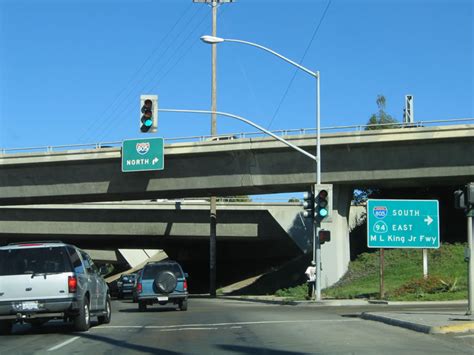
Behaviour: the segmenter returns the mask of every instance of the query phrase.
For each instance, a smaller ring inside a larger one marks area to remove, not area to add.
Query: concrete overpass
[[[314,163],[310,159],[271,139],[261,138],[210,142],[170,144],[165,147],[165,170],[157,172],[120,173],[120,148],[20,154],[3,154],[0,158],[0,205],[64,202],[107,201],[120,200],[216,196],[303,191],[316,180]],[[353,187],[389,187],[439,185],[461,185],[474,179],[474,125],[456,125],[453,126],[406,128],[326,134],[322,136],[322,182],[334,184],[332,223],[325,227],[331,229],[334,241],[324,248],[337,250],[334,272],[339,278],[345,272],[349,258],[349,234],[347,222],[352,191]],[[286,137],[295,144],[309,151],[315,151],[315,137],[308,135]]]
[[[170,144],[165,147],[165,170],[156,172],[122,173],[120,165],[121,148],[114,148],[0,155],[0,205],[124,200],[216,196],[304,191],[315,182],[314,161],[270,138],[261,138],[207,142]],[[474,125],[457,125],[453,126],[393,129],[326,134],[322,136],[322,182],[339,185],[404,186],[423,186],[428,181],[435,183],[465,183],[474,177]],[[315,137],[310,135],[284,137],[308,151],[315,151]]]
[[[128,248],[143,248],[162,249],[172,258],[177,260],[193,272],[196,279],[196,271],[204,280],[208,277],[209,243],[209,202],[194,202],[190,201],[174,202],[140,202],[122,203],[89,203],[74,205],[50,205],[0,206],[0,244],[22,241],[57,239],[74,244],[86,249],[95,249],[91,255],[94,259],[116,263],[124,262],[127,257]],[[311,251],[312,231],[309,221],[301,216],[302,206],[298,203],[226,203],[218,203],[218,255],[219,269],[234,270],[222,276],[219,281],[228,284],[262,272],[270,267],[279,265],[287,261]],[[335,256],[327,259],[327,270],[333,270],[335,265],[333,261],[338,260]],[[332,275],[333,282],[337,280],[337,275]]]

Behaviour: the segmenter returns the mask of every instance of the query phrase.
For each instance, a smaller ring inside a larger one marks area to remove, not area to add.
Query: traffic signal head
[[[313,218],[315,213],[315,197],[313,191],[309,191],[304,193],[304,199],[303,206],[305,210],[303,213],[304,217],[311,218]]]
[[[474,183],[468,183],[465,188],[465,200],[466,204],[470,205],[474,205]]]
[[[329,230],[321,229],[318,233],[320,244],[324,244],[326,242],[330,242],[331,238],[331,233]]]
[[[467,205],[466,207],[465,195],[463,190],[458,190],[454,191],[454,200],[455,208],[458,209],[466,209]]]
[[[330,199],[330,190],[324,187],[321,187],[321,188],[317,190],[315,198],[315,215],[316,219],[320,222],[324,219],[328,217],[330,212],[329,197]]]
[[[153,133],[157,131],[158,115],[158,95],[141,95],[140,100],[141,113],[140,117],[140,131],[143,133]]]

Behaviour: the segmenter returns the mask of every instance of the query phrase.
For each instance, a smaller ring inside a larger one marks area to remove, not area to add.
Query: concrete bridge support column
[[[333,185],[332,200],[333,205],[330,220],[322,223],[321,228],[331,230],[331,242],[321,245],[322,263],[322,275],[321,286],[323,289],[332,285],[336,282],[346,273],[350,259],[349,220],[349,213],[353,192],[353,187],[346,185]]]

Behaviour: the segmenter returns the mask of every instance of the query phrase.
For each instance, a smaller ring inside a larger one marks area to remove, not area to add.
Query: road
[[[189,310],[184,312],[161,306],[149,307],[146,313],[138,312],[138,306],[129,300],[114,300],[112,321],[109,325],[94,326],[86,333],[74,333],[71,326],[59,321],[50,322],[39,328],[33,328],[28,325],[15,326],[13,335],[0,336],[0,354],[119,354],[227,354],[382,354],[398,354],[402,353],[417,354],[474,354],[474,334],[428,335],[355,317],[362,311],[380,310],[381,305],[370,305],[362,307],[329,307],[309,305],[275,305],[224,299],[193,298],[189,300]]]

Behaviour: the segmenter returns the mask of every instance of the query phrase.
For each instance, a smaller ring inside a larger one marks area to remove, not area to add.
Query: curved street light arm
[[[261,45],[255,43],[242,40],[234,39],[229,39],[225,38],[223,42],[233,42],[240,43],[256,47],[268,52],[293,65],[311,75],[317,78],[319,77],[319,72],[314,72],[293,61],[274,51],[268,48]]]
[[[279,141],[301,153],[310,158],[316,161],[318,159],[313,155],[295,145],[288,141],[278,136],[255,123],[249,120],[239,116],[232,114],[224,112],[204,110],[199,110],[177,109],[161,109],[161,108],[157,110],[160,112],[189,113],[206,114],[216,114],[222,116],[233,118],[241,121],[252,126],[257,129],[269,135]]]

